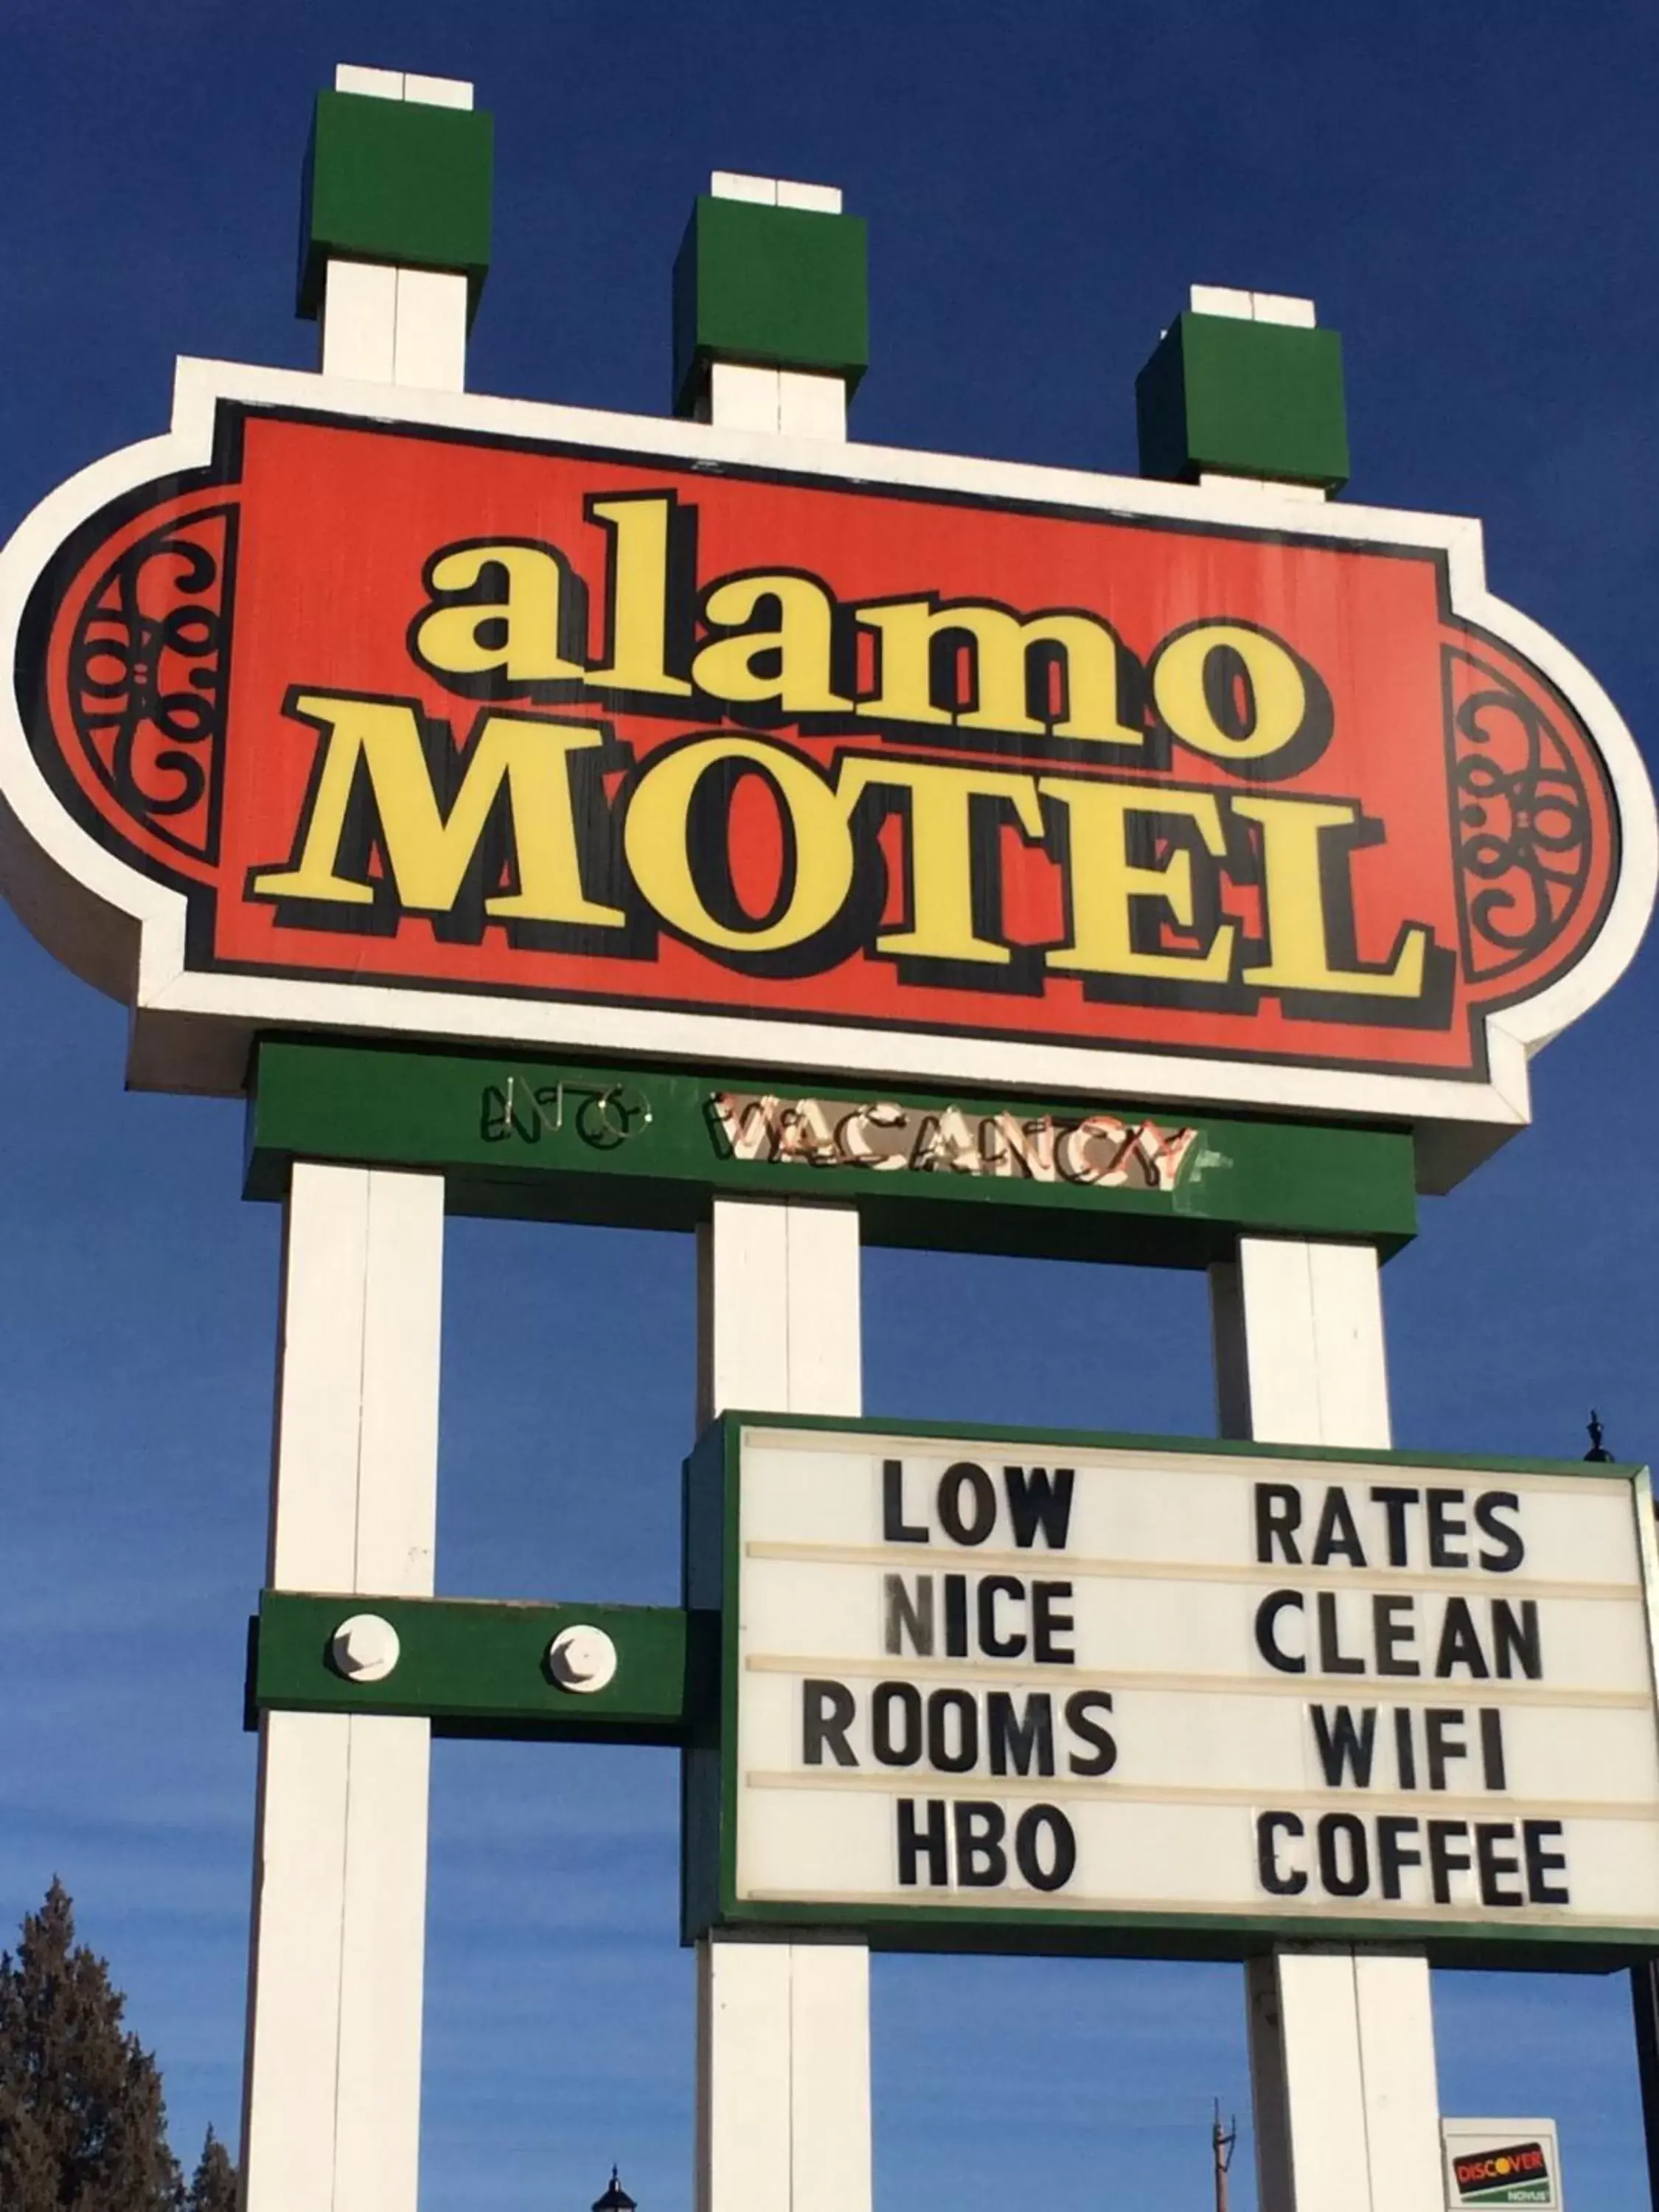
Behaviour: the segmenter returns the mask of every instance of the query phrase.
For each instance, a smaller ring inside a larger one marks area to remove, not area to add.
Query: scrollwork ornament
[[[1466,950],[1472,978],[1485,982],[1518,969],[1543,952],[1570,923],[1583,895],[1590,868],[1592,826],[1589,795],[1571,751],[1539,702],[1470,653],[1452,653],[1454,769],[1460,881],[1466,924]]]
[[[179,517],[133,542],[98,580],[76,625],[68,660],[70,698],[77,734],[94,769],[122,809],[156,836],[184,852],[210,861],[215,858],[214,756],[223,729],[226,626],[224,595],[234,517],[231,507],[217,507]]]

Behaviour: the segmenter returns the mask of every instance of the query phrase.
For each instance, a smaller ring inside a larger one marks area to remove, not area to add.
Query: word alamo
[[[1165,1132],[1150,1121],[1131,1125],[1103,1112],[1074,1119],[977,1113],[951,1106],[940,1113],[884,1101],[866,1104],[722,1091],[711,1101],[711,1112],[733,1158],[885,1171],[943,1172],[1094,1187],[1173,1192],[1199,1132],[1190,1127]]]
[[[608,643],[593,662],[582,656],[586,592],[561,547],[520,542],[466,542],[433,552],[406,638],[411,660],[448,690],[484,702],[465,736],[404,697],[294,685],[283,712],[317,732],[315,766],[289,853],[248,872],[247,895],[290,926],[390,933],[404,915],[427,915],[441,939],[475,944],[493,926],[515,947],[653,960],[659,929],[728,968],[793,978],[823,973],[860,954],[896,963],[901,982],[1040,994],[1048,976],[1076,978],[1085,998],[1252,1009],[1264,995],[1313,1020],[1443,1026],[1455,981],[1455,954],[1419,920],[1362,933],[1355,919],[1355,871],[1386,832],[1355,798],[1273,789],[1320,760],[1334,729],[1331,690],[1307,659],[1267,629],[1228,618],[1186,623],[1162,640],[1143,665],[1097,615],[922,596],[844,606],[815,575],[777,569],[723,576],[690,597],[672,550],[689,513],[667,494],[589,500],[588,518],[607,534]],[[739,728],[690,728],[638,757],[605,720],[538,710],[552,702],[606,705],[620,714],[732,720]],[[938,745],[999,757],[979,762],[930,756]],[[760,734],[787,725],[814,746]]]

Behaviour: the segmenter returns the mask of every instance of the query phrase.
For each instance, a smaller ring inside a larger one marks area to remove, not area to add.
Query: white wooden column
[[[699,1243],[699,1415],[702,1426],[724,1408],[856,1415],[861,1411],[860,1243],[856,1208],[717,1199]]]
[[[320,367],[325,375],[453,392],[465,390],[469,285],[465,275],[337,258],[326,264],[320,322]],[[471,82],[343,64],[335,72],[337,92],[471,110],[475,94]]]
[[[698,1945],[696,2212],[871,2212],[872,2186],[868,1951],[860,1942],[709,1940]],[[724,1408],[856,1415],[861,1409],[860,1238],[855,1209],[715,1200],[709,1225],[699,1234],[699,1425]],[[846,386],[837,376],[714,362],[700,416],[721,428],[845,439]],[[715,172],[713,195],[836,213],[842,208],[839,189]]]
[[[430,1725],[420,1718],[278,1713],[262,1723],[242,2143],[246,2212],[416,2212]],[[443,1213],[441,1176],[295,1164],[286,1218],[268,1584],[304,1591],[429,1596],[434,1588]]]
[[[868,1950],[861,1942],[708,1940],[699,1943],[696,2212],[871,2212],[872,2188]],[[855,1209],[716,1200],[699,1249],[699,1411],[704,1420],[726,1407],[856,1415],[861,1408],[860,1238]]]
[[[430,1732],[423,1719],[272,1713],[261,1723],[241,2159],[246,2212],[416,2212]],[[267,1583],[278,1589],[422,1596],[434,1592],[443,1219],[441,1177],[296,1164],[285,1216],[282,1329]],[[465,276],[334,258],[325,267],[319,365],[328,376],[443,390],[464,390],[468,303]],[[470,109],[470,83],[342,64],[335,88],[367,96]]]
[[[1421,1955],[1334,1947],[1282,1948],[1248,1966],[1246,1983],[1261,2212],[1442,2212],[1443,2199],[1429,1968]],[[1374,1247],[1244,1237],[1236,1261],[1210,1270],[1221,1432],[1266,1441],[1386,1448],[1391,1443],[1379,1270]]]

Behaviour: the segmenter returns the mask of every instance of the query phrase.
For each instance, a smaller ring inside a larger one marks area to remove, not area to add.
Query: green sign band
[[[250,1726],[262,1710],[427,1717],[439,1735],[678,1744],[687,1742],[693,1717],[714,1704],[714,1633],[678,1607],[500,1602],[350,1595],[313,1595],[265,1590],[253,1628],[246,1703]],[[603,1686],[578,1692],[561,1686],[548,1666],[549,1648],[562,1630],[596,1628],[612,1641],[617,1656],[615,1676]],[[332,1655],[335,1635],[349,1619],[367,1614],[391,1626],[399,1647],[396,1662],[382,1680],[350,1680]]]
[[[858,1206],[864,1239],[874,1244],[1194,1267],[1228,1256],[1243,1231],[1372,1241],[1387,1257],[1416,1233],[1412,1139],[1405,1132],[1316,1123],[1290,1123],[1103,1102],[980,1098],[832,1085],[777,1086],[764,1077],[270,1040],[259,1047],[250,1105],[246,1196],[280,1199],[295,1158],[442,1171],[453,1213],[685,1230],[707,1218],[712,1195],[823,1200]]]

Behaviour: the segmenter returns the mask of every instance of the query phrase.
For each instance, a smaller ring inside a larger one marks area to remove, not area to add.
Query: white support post
[[[1441,2212],[1443,2199],[1429,1968],[1421,1955],[1326,1947],[1302,1950],[1283,1948],[1250,1963],[1245,1978],[1261,2212]],[[1372,1246],[1251,1237],[1240,1238],[1237,1261],[1210,1270],[1221,1432],[1263,1441],[1387,1449],[1391,1440],[1378,1260]]]
[[[872,2198],[868,1951],[861,1942],[704,1940],[699,1946],[696,2212],[869,2212]],[[716,1200],[699,1240],[699,1425],[726,1408],[856,1415],[861,1409],[860,1242],[856,1209]],[[841,379],[714,362],[702,415],[720,428],[845,437],[845,390]],[[839,211],[839,191],[715,172],[714,195]]]
[[[242,2148],[246,2212],[416,2212],[430,1725],[419,1718],[284,1713],[267,1715],[261,1729]],[[268,1583],[273,1589],[425,1596],[433,1593],[444,1199],[441,1176],[295,1164],[287,1209]]]
[[[854,1208],[716,1200],[699,1251],[699,1415],[703,1425],[724,1408],[857,1415],[861,1408],[859,1224]]]
[[[696,2212],[871,2212],[872,2183],[868,1951],[863,1942],[710,1940],[699,1943]],[[716,1200],[699,1240],[698,1412],[700,1426],[724,1408],[857,1415],[862,1407],[859,1220],[856,1209]],[[846,437],[845,387],[838,378],[714,362],[703,413],[717,427]],[[713,194],[840,211],[838,190],[715,173]]]
[[[863,1943],[706,1940],[697,1950],[698,2097],[696,2119],[696,2212],[723,2212],[748,2205],[770,2212],[868,2212],[872,2203],[868,1953]]]
[[[868,1951],[861,1942],[712,1940],[699,1943],[696,2212],[871,2212],[872,2186]],[[724,1408],[854,1414],[861,1409],[859,1222],[855,1209],[716,1200],[699,1249],[699,1413],[704,1421]]]
[[[331,258],[326,265],[320,320],[320,365],[323,374],[452,392],[465,390],[468,306],[467,278],[461,274]],[[360,95],[465,109],[473,106],[473,87],[463,82],[342,64],[336,72],[336,89]]]

